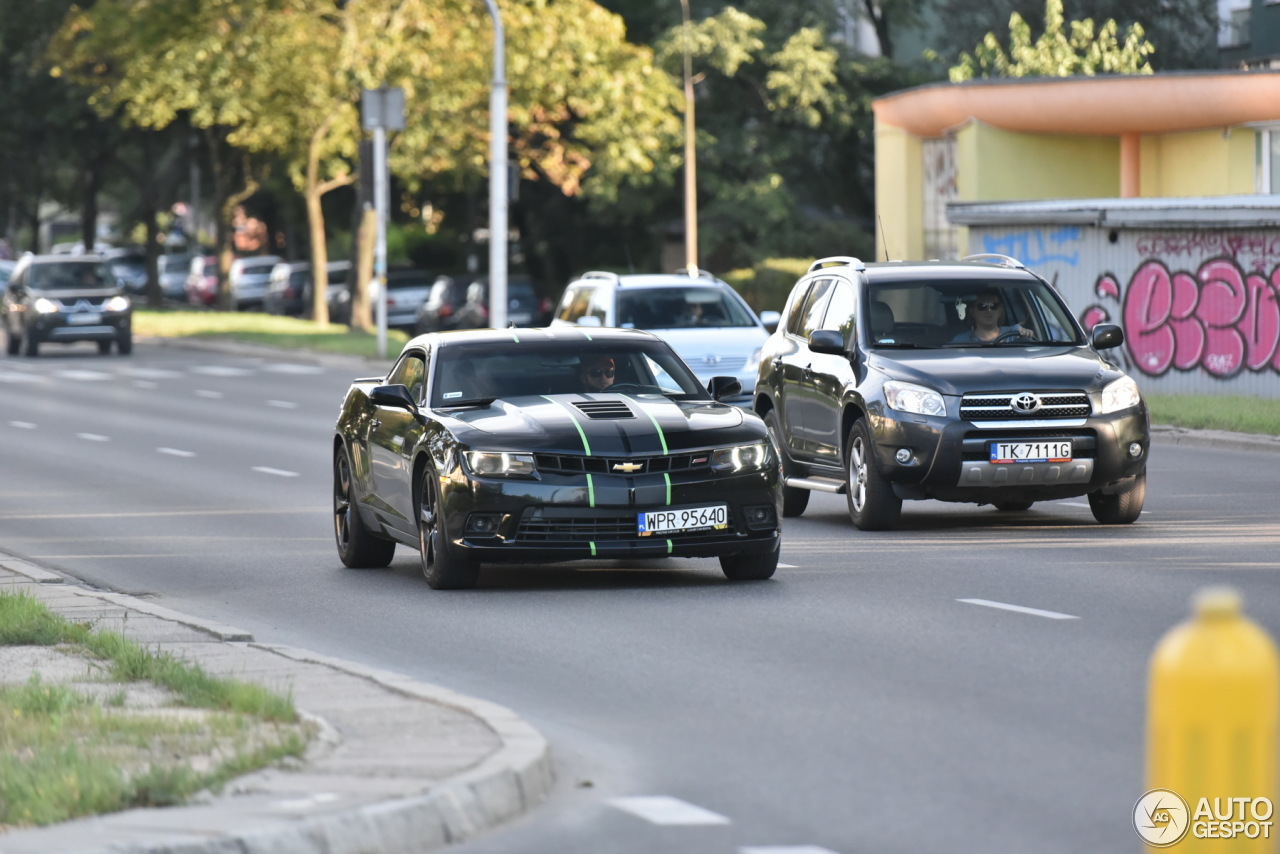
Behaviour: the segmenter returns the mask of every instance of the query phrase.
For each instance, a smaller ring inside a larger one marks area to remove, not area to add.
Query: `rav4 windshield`
[[[29,274],[30,285],[33,289],[45,291],[57,290],[102,289],[115,287],[115,279],[107,265],[103,263],[83,262],[33,264]]]
[[[1053,344],[1082,345],[1085,339],[1070,312],[1055,291],[1039,280],[1017,281],[1007,279],[969,280],[932,280],[873,283],[867,286],[865,329],[871,346],[876,349],[927,349],[951,347],[1021,346]]]
[[[708,328],[715,327],[754,327],[755,323],[749,312],[729,293],[719,288],[705,287],[647,287],[617,290],[617,325],[626,328],[651,329]]]

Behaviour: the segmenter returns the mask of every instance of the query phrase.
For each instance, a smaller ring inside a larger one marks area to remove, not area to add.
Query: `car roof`
[[[65,254],[58,254],[54,255],[30,255],[27,259],[31,265],[81,263],[104,263],[107,259],[102,256],[94,254],[73,255]]]
[[[510,343],[517,337],[521,342],[540,343],[556,341],[560,342],[605,343],[632,343],[638,340],[649,341],[663,341],[660,337],[644,330],[606,327],[574,328],[565,327],[553,329],[518,328],[457,330],[427,334],[413,339],[408,343],[441,347],[459,344],[494,342]]]
[[[1022,267],[1012,267],[1005,264],[982,262],[940,261],[914,262],[891,262],[866,263],[865,275],[871,282],[915,281],[924,278],[964,280],[980,280],[1003,279],[1024,281],[1029,278],[1035,279],[1034,274]],[[832,267],[824,270],[833,273],[840,272],[842,268]]]
[[[639,287],[680,287],[684,286],[727,287],[726,283],[708,273],[697,277],[692,277],[685,273],[626,274],[622,275],[605,272],[588,272],[573,281],[570,285],[615,284],[622,288]]]

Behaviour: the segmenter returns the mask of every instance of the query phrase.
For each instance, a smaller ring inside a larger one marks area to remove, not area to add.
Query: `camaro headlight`
[[[716,450],[711,455],[711,468],[715,471],[729,473],[740,473],[761,470],[769,461],[769,446],[767,442],[758,443]]]
[[[904,412],[928,415],[942,416],[946,414],[945,402],[940,394],[926,387],[898,381],[888,381],[883,386],[884,393],[889,406],[893,409]]]
[[[59,312],[59,308],[57,304],[50,300],[42,297],[35,300],[33,306],[36,312],[43,314]]]
[[[130,306],[130,301],[125,297],[121,295],[117,295],[108,299],[104,305],[104,310],[108,312],[120,312],[128,310]]]
[[[1141,395],[1137,384],[1132,378],[1125,376],[1108,384],[1104,389],[1101,396],[1101,407],[1100,414],[1108,414],[1131,408],[1138,405],[1141,401]]]
[[[465,453],[468,466],[473,473],[483,476],[528,476],[534,474],[537,470],[533,455],[502,452],[469,451]]]

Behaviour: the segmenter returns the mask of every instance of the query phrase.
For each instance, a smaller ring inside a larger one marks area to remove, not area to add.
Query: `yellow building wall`
[[[1014,133],[971,121],[957,132],[958,193],[960,201],[987,201],[1111,197],[1119,195],[1119,139],[1109,137]]]
[[[1143,136],[1141,143],[1141,195],[1145,197],[1177,197],[1249,194],[1254,192],[1255,131],[1247,128],[1235,128],[1225,134],[1220,130],[1201,131]]]
[[[899,128],[877,122],[875,126],[875,187],[878,230],[875,259],[882,260],[886,245],[892,259],[918,259],[924,254],[923,179],[923,152],[921,139]]]

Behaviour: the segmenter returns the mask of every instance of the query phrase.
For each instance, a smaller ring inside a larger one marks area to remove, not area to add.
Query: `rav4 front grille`
[[[1082,391],[1047,391],[1033,392],[967,393],[961,399],[960,417],[967,421],[1012,420],[1020,419],[1037,420],[1088,417],[1091,413],[1091,406],[1087,394]]]
[[[704,452],[653,457],[623,458],[589,457],[576,455],[535,454],[538,472],[562,474],[592,473],[634,475],[702,469],[708,468],[711,452]]]

